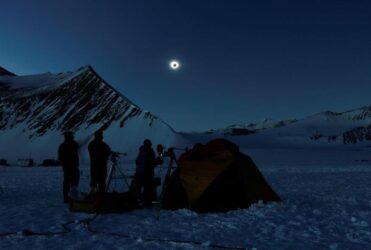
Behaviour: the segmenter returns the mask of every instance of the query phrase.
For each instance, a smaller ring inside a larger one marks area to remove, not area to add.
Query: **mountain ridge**
[[[265,119],[261,122],[254,123],[238,124],[219,129],[214,129],[201,133],[182,133],[187,137],[193,140],[206,141],[218,137],[225,137],[241,145],[245,145],[248,147],[258,146],[265,147],[307,147],[345,145],[367,144],[371,139],[371,106],[363,106],[363,107],[342,112],[325,111],[299,119],[277,120]]]
[[[174,129],[155,115],[139,107],[105,81],[90,65],[78,68],[77,71],[54,74],[49,73],[29,76],[0,76],[0,136],[11,140],[11,147],[6,145],[3,139],[0,143],[0,159],[4,155],[12,155],[17,158],[13,151],[21,145],[12,141],[12,137],[19,136],[22,140],[29,155],[37,155],[32,148],[39,141],[45,141],[49,138],[59,141],[63,132],[68,131],[74,131],[78,140],[86,147],[87,142],[91,139],[94,132],[99,129],[105,131],[106,136],[116,149],[134,152],[146,138],[154,139],[154,143],[161,143],[171,147],[184,140]],[[45,146],[39,150],[48,152],[38,158],[56,158],[55,152]],[[4,150],[7,146],[11,150]]]
[[[11,76],[17,76],[15,74],[0,66],[0,76],[6,75]]]

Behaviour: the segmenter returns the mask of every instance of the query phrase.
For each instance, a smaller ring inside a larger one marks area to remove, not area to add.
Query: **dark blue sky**
[[[158,115],[177,130],[202,130],[221,127],[232,124],[258,121],[268,117],[274,119],[299,118],[318,112],[328,110],[341,111],[371,104],[371,1],[344,1],[340,0],[328,1],[257,1],[240,0],[132,1],[37,1],[0,0],[0,65],[18,74],[30,74],[74,70],[84,65],[91,64],[104,79],[141,107]],[[168,60],[176,57],[183,65],[177,73],[168,69]]]

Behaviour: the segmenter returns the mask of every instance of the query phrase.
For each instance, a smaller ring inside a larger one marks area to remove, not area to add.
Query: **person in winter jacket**
[[[74,134],[71,132],[64,132],[65,141],[59,146],[58,153],[58,158],[62,166],[64,175],[63,186],[63,194],[65,203],[69,202],[69,193],[72,188],[73,187],[77,188],[78,187],[80,175],[79,170],[79,153],[78,155],[79,146],[74,139]]]
[[[153,150],[151,141],[147,138],[139,149],[138,155],[136,159],[136,170],[133,187],[135,193],[140,200],[144,206],[150,206],[155,195],[155,191],[153,182],[154,170],[155,166],[159,163],[159,159],[156,159],[154,150]]]
[[[100,130],[95,132],[95,136],[94,140],[89,143],[88,148],[90,156],[91,168],[91,181],[90,185],[92,189],[97,188],[98,192],[103,193],[106,191],[106,186],[107,166],[107,162],[109,157],[111,153],[111,149],[103,140],[103,132]]]

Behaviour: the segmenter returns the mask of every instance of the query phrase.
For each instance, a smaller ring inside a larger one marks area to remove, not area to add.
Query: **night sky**
[[[17,74],[31,74],[70,71],[85,65],[92,65],[103,78],[136,104],[160,117],[178,131],[203,130],[222,127],[233,124],[258,121],[267,118],[278,119],[301,118],[325,110],[343,111],[371,104],[371,1],[362,0],[306,1],[261,1],[235,0],[137,1],[37,1],[0,0],[0,65]],[[181,62],[181,68],[176,71],[169,70],[168,62],[175,58]]]

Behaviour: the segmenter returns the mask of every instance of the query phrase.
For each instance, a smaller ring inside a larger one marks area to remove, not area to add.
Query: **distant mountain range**
[[[184,135],[192,140],[206,141],[211,138],[220,137],[225,137],[242,145],[251,146],[264,146],[287,147],[293,146],[297,147],[314,146],[328,146],[356,144],[358,145],[365,144],[371,144],[371,106],[366,106],[361,108],[339,113],[328,111],[320,113],[301,119],[294,119],[278,121],[267,119],[257,123],[253,123],[232,125],[225,128],[209,130],[203,133],[185,133]]]
[[[168,146],[172,146],[182,142],[182,138],[168,125],[151,112],[144,110],[117,91],[97,74],[92,67],[86,66],[75,71],[56,74],[47,73],[38,75],[18,76],[0,67],[0,158],[7,158],[11,160],[30,157],[39,161],[46,158],[56,158],[57,147],[63,138],[62,133],[66,131],[74,131],[84,154],[86,154],[86,146],[96,130],[101,129],[105,131],[105,138],[114,150],[132,152],[133,156],[145,138],[150,138],[154,143],[162,143]]]
[[[205,132],[206,134],[221,133],[225,135],[230,135],[234,136],[245,135],[253,134],[264,130],[269,129],[281,127],[288,125],[297,121],[299,121],[294,119],[290,120],[287,120],[277,121],[270,119],[264,119],[263,121],[256,123],[240,124],[236,125],[232,125],[225,128],[213,130],[213,129]]]

